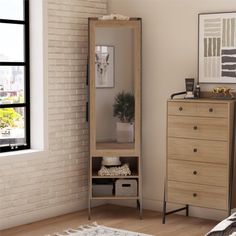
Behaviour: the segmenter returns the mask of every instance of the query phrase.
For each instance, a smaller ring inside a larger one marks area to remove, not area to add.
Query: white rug
[[[64,231],[64,233],[60,234],[59,233],[55,233],[52,235],[45,235],[48,236],[152,236],[150,235],[140,233],[122,230],[108,227],[104,226],[96,225],[98,224],[94,223],[90,225],[81,226],[76,229],[69,229]]]

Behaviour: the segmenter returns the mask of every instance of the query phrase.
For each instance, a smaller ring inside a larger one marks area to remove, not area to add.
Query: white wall
[[[114,99],[117,94],[122,91],[134,93],[133,89],[134,85],[133,80],[133,39],[133,33],[132,29],[126,28],[125,29],[119,28],[98,28],[96,31],[96,45],[110,45],[114,46],[115,53],[114,54],[115,59],[114,62],[114,72],[115,70],[114,79],[114,88],[97,88],[96,91],[95,105],[96,111],[95,118],[96,116],[96,137],[97,141],[112,141],[116,140],[116,123],[118,119],[113,117],[113,109]]]
[[[108,5],[109,13],[117,13],[130,16],[142,17],[143,21],[143,114],[143,181],[144,207],[148,208],[161,210],[161,203],[163,196],[163,189],[166,155],[165,149],[166,145],[166,100],[170,97],[171,93],[184,90],[184,78],[189,77],[197,78],[197,61],[198,39],[198,13],[230,11],[236,10],[236,0],[109,0]],[[191,214],[205,217],[216,218],[226,214],[223,212],[217,212],[196,208],[190,210]]]

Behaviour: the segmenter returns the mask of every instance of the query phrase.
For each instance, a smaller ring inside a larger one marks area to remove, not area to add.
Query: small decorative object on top
[[[128,20],[131,19],[127,16],[122,15],[118,14],[111,14],[109,15],[105,15],[99,18],[101,20]]]
[[[100,170],[98,172],[98,176],[127,176],[131,175],[131,172],[128,164],[125,164],[119,167],[108,167],[110,168],[103,166],[102,166]]]
[[[234,95],[232,93],[233,88],[219,87],[215,87],[217,88],[213,88],[212,93],[212,98],[219,99],[234,99]]]
[[[194,96],[194,86],[195,82],[194,78],[186,78],[185,81],[186,88],[186,92],[185,99],[192,99],[196,98]]]
[[[131,93],[122,91],[122,92],[118,94],[115,98],[115,102],[113,106],[113,113],[114,117],[118,117],[121,122],[117,122],[117,142],[133,142],[134,140],[134,126],[135,106],[135,102],[134,95]]]
[[[200,86],[199,84],[196,85],[195,94],[195,98],[199,99],[200,97],[200,95],[201,91]]]

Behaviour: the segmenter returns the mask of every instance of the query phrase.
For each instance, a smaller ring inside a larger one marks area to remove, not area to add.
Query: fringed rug
[[[122,230],[108,227],[98,225],[97,223],[92,223],[94,224],[81,226],[76,229],[70,229],[63,231],[65,232],[61,234],[59,233],[55,233],[51,235],[44,235],[47,236],[152,236],[150,235],[140,233]]]

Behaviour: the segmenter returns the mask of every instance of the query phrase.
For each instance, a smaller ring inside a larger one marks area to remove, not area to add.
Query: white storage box
[[[113,196],[113,184],[93,184],[92,187],[92,196],[95,197],[106,197]]]
[[[133,179],[118,179],[115,183],[115,195],[118,196],[125,196],[136,197],[137,195],[137,180]]]

